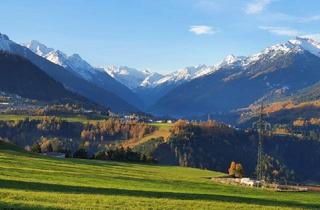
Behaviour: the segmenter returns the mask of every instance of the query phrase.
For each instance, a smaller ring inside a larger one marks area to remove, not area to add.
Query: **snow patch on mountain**
[[[38,55],[45,58],[50,61],[67,69],[70,69],[77,73],[82,77],[87,80],[91,80],[96,72],[96,69],[94,68],[88,63],[79,56],[81,55],[75,54],[69,56],[61,51],[50,48],[39,42],[34,40],[30,42],[25,44],[22,44]]]
[[[103,68],[94,68],[77,54],[69,56],[62,52],[46,46],[37,41],[32,41],[23,45],[38,55],[43,57],[50,61],[73,71],[77,73],[87,80],[93,79],[97,71],[103,71],[124,85],[131,89],[144,88],[152,88],[158,86],[172,84],[179,84],[223,70],[230,69],[237,67],[243,69],[248,69],[253,65],[259,62],[263,61],[267,62],[280,56],[293,52],[307,51],[315,55],[320,57],[320,43],[312,39],[305,37],[296,37],[296,39],[290,40],[288,42],[274,45],[265,49],[258,53],[245,57],[240,57],[232,55],[226,56],[220,63],[211,66],[201,65],[188,67],[180,69],[177,71],[164,75],[146,70],[142,71],[125,66],[110,66]],[[13,42],[4,34],[0,34],[0,49],[3,50],[10,51],[10,47]]]
[[[123,66],[123,67],[110,66],[104,69],[108,74],[117,80],[131,89],[135,89],[140,87],[147,88],[153,88],[159,86],[173,84],[180,84],[191,80],[197,78],[210,74],[218,70],[218,69],[235,63],[242,59],[239,57],[231,56],[227,56],[219,65],[209,66],[204,65],[192,66],[180,69],[172,73],[164,75],[146,70],[144,71],[139,71],[139,70]]]
[[[319,57],[320,57],[320,43],[310,38],[304,37],[297,37],[296,39],[292,40],[291,40],[288,42],[294,46],[299,46],[303,49]]]
[[[239,58],[231,54],[229,55],[227,55],[217,66],[217,68],[219,68],[231,65],[239,61]]]
[[[272,59],[278,56],[283,55],[290,52],[296,52],[307,51],[319,57],[320,57],[320,43],[310,38],[296,37],[296,39],[290,40],[288,42],[280,44],[277,44],[267,48],[260,52],[251,56],[246,57],[243,61],[243,62],[242,66],[245,67],[255,63],[256,62],[260,60],[265,58],[270,59]]]
[[[86,61],[81,58],[79,54],[74,54],[68,57],[68,59],[69,63],[71,67],[76,69],[80,68],[81,69],[88,69],[92,68],[92,66],[86,62]]]
[[[218,69],[216,66],[207,66],[203,65],[203,68],[202,68],[194,73],[193,77],[191,78],[193,79],[204,76],[210,74],[214,72]]]
[[[261,52],[255,54],[251,56],[246,57],[243,61],[242,66],[245,67],[249,66],[255,63],[260,60],[265,59],[263,58],[272,59],[280,55],[286,54],[287,53],[291,51],[293,47],[290,43],[283,43],[285,44],[280,44],[274,45],[265,49]]]
[[[198,69],[202,68],[200,66],[198,67],[187,67],[174,72],[165,76],[161,79],[156,82],[157,85],[165,83],[176,82],[178,82],[182,80],[190,80],[197,70]]]
[[[0,33],[0,50],[6,51],[10,51],[11,45],[13,43],[9,38],[7,35],[3,34]]]
[[[103,69],[105,69],[105,70],[109,75],[117,80],[131,89],[135,89],[142,85],[143,82],[146,86],[148,80],[145,80],[149,77],[154,73],[149,72],[148,70],[140,71],[136,69],[127,67],[128,66],[122,66],[118,67],[113,65],[114,66],[109,66]]]
[[[54,51],[54,49],[46,47],[45,45],[37,41],[33,40],[30,42],[23,45],[28,48],[32,51],[36,53],[38,55],[43,57],[44,56],[48,54],[53,51]]]
[[[142,82],[140,85],[142,87],[150,87],[154,85],[156,81],[160,80],[164,76],[158,73],[150,73]]]
[[[155,86],[164,84],[175,83],[182,83],[186,81],[189,81],[196,78],[209,74],[215,71],[216,69],[216,67],[214,66],[212,67],[204,65],[199,65],[197,66],[193,66],[184,68],[174,72],[170,74],[165,75],[164,77],[154,83],[156,85]]]
[[[57,51],[53,50],[51,51],[46,54],[45,55],[42,51],[38,51],[39,53],[38,55],[43,57],[52,62],[61,66],[66,67],[64,68],[68,67],[67,63],[68,63],[67,59],[67,55],[58,50]]]
[[[311,53],[320,57],[320,44],[314,40],[307,38],[298,37],[295,39],[281,44],[277,44],[267,48],[260,52],[247,57],[243,56],[235,56],[231,54],[227,56],[219,63],[215,65],[211,66],[202,65],[191,67],[184,68],[164,76],[160,79],[148,84],[150,88],[151,87],[173,83],[181,83],[214,73],[217,71],[228,68],[233,68],[238,67],[244,69],[246,69],[255,64],[256,62],[273,59],[291,52],[300,52],[305,50]]]

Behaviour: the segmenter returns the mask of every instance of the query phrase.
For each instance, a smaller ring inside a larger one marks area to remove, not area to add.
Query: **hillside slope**
[[[280,193],[242,187],[228,186],[213,183],[208,178],[218,176],[222,174],[209,171],[186,168],[151,165],[144,165],[115,162],[108,162],[85,160],[67,160],[55,159],[23,152],[8,144],[0,142],[0,208],[37,209],[148,209],[237,209],[299,209],[303,208],[310,209],[316,209],[320,204],[317,193]]]
[[[89,82],[72,72],[37,55],[27,48],[20,45],[12,41],[5,35],[0,33],[0,49],[15,54],[22,56],[30,61],[46,73],[51,77],[57,81],[61,83],[68,89],[97,103],[105,107],[109,107],[116,112],[126,112],[137,111],[137,109],[126,102],[114,94],[99,87]]]
[[[316,118],[320,118],[320,109],[319,105],[320,95],[320,82],[315,83],[315,84],[302,89],[291,95],[287,97],[283,97],[275,100],[270,101],[264,104],[265,108],[264,110],[268,115],[268,121],[273,124],[277,123],[281,123],[292,124],[294,120],[301,118],[306,119]],[[239,119],[237,123],[243,127],[251,125],[257,118],[260,110],[260,106],[255,105],[247,108],[249,109],[240,110],[239,115],[240,115]]]
[[[240,66],[235,65],[231,67],[226,67],[221,69],[210,75],[196,79],[177,87],[161,98],[158,101],[151,109],[154,113],[162,115],[190,116],[203,115],[210,113],[214,113],[228,112],[235,109],[246,107],[262,99],[270,99],[289,95],[314,84],[319,81],[320,75],[319,69],[320,67],[320,58],[300,48],[289,48],[288,51],[280,51],[273,54],[268,51],[270,49],[264,50],[269,53],[259,55],[259,60]],[[251,60],[255,57],[250,57]]]
[[[86,61],[77,54],[73,54],[69,56],[59,50],[54,50],[53,48],[49,48],[43,44],[33,40],[33,41],[23,45],[36,54],[56,64],[61,66],[79,76],[85,80],[99,87],[116,95],[125,101],[137,107],[140,107],[142,102],[130,89],[113,78],[102,69],[93,67]]]
[[[0,50],[0,91],[12,93],[24,97],[32,99],[36,99],[46,101],[68,99],[80,100],[80,97],[73,93],[65,89],[62,84],[54,80],[36,66],[29,61],[17,55],[11,54]]]

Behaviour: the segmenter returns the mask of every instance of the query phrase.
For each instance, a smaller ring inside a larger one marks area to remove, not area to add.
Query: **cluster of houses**
[[[217,178],[215,176],[212,180],[219,183],[225,184],[238,185],[242,186],[251,187],[266,188],[281,192],[288,192],[286,191],[295,192],[303,192],[308,191],[310,190],[310,186],[308,187],[304,186],[288,185],[283,185],[275,183],[269,183],[265,181],[260,181],[255,179],[244,177],[246,178],[237,178],[225,177],[221,177]],[[318,187],[316,190],[319,191]]]
[[[264,183],[258,180],[253,179],[245,177],[246,178],[236,178],[224,177],[221,177],[217,178],[212,178],[212,180],[223,184],[241,185],[251,187],[262,187]]]
[[[153,123],[174,123],[174,120],[170,119],[158,119],[150,115],[133,113],[134,114],[124,114],[114,113],[109,110],[108,115],[110,117],[118,118],[119,119],[124,122],[136,122]]]
[[[25,99],[17,95],[9,94],[4,92],[0,92],[0,113],[5,113],[9,111],[20,110],[30,110],[35,109],[39,107],[33,100]]]

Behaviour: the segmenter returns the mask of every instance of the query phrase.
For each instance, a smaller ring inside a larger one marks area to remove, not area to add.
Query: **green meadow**
[[[295,193],[279,192],[235,186],[230,186],[213,183],[209,178],[223,175],[223,174],[211,171],[188,168],[156,165],[147,165],[118,162],[72,159],[57,159],[24,152],[11,145],[0,142],[0,209],[8,208],[13,209],[128,209],[258,209],[320,209],[320,194],[309,192]]]
[[[27,118],[29,118],[31,120],[40,120],[45,118],[48,116],[37,116],[19,115],[14,115],[0,114],[0,121],[14,121],[23,120]],[[59,116],[59,118],[68,122],[74,122],[85,123],[91,120],[84,116],[77,116],[67,117]]]

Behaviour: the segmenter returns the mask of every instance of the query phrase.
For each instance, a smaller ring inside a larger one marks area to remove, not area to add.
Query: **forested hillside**
[[[47,117],[42,119],[29,119],[0,123],[0,137],[30,151],[38,153],[55,152],[65,153],[68,157],[89,158],[108,160],[155,162],[161,164],[178,165],[227,172],[230,162],[235,161],[243,165],[246,176],[254,177],[257,158],[257,151],[258,135],[254,130],[236,130],[223,124],[212,121],[201,123],[192,123],[181,120],[170,126],[170,136],[163,132],[157,132],[162,128],[149,124],[130,122],[124,122],[111,118],[107,120],[80,122],[67,121],[53,117]],[[320,169],[317,164],[320,160],[320,141],[311,139],[287,135],[270,134],[265,137],[264,143],[266,179],[279,182],[294,182],[319,181]]]
[[[150,141],[148,146],[151,150],[152,157],[160,163],[208,169],[226,172],[231,162],[234,161],[241,163],[244,167],[246,176],[254,176],[257,158],[257,151],[258,135],[253,131],[239,131],[219,123],[211,122],[196,124],[187,123],[183,121],[179,121],[173,126],[171,138],[167,141]],[[317,163],[320,161],[320,141],[312,140],[305,140],[289,136],[270,135],[265,137],[264,145],[266,178],[272,181],[286,182],[295,181],[310,181],[308,180],[320,181],[319,167]]]

